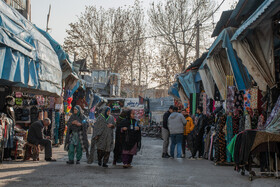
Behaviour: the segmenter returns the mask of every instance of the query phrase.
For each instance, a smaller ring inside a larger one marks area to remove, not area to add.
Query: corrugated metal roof
[[[231,40],[237,40],[240,35],[249,29],[252,29],[258,25],[262,20],[271,16],[273,16],[273,15],[275,12],[280,10],[280,0],[265,0],[254,13],[243,23],[235,33],[232,38]]]
[[[228,21],[228,25],[225,27],[236,27],[240,26],[240,24],[248,18],[264,1],[265,0],[239,0],[239,1],[232,13]]]
[[[217,23],[215,28],[211,36],[211,37],[215,37],[219,35],[223,29],[227,26],[227,23],[233,11],[234,10],[229,10],[227,11],[223,11],[221,15],[220,19]]]

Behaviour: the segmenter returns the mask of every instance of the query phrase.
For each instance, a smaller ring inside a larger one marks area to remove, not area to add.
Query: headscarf
[[[119,118],[121,120],[123,120],[127,118],[127,116],[128,110],[124,110],[120,113]]]
[[[110,107],[106,107],[104,115],[106,119],[109,117],[107,113],[107,112],[112,110],[111,109]]]
[[[76,109],[78,111],[77,116],[80,116],[82,113],[82,108],[78,105],[77,105],[73,108]]]
[[[126,119],[131,119],[131,116],[132,110],[128,110],[126,113]]]

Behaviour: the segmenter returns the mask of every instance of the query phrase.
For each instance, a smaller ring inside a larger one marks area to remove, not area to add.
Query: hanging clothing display
[[[267,127],[273,120],[278,114],[280,111],[280,96],[279,96],[277,101],[272,111],[265,124],[265,127]]]
[[[61,146],[64,142],[63,143],[64,138],[65,124],[65,113],[61,113],[59,123],[59,143]]]
[[[256,111],[255,109],[254,114],[251,120],[251,128],[253,129],[257,129],[258,125],[258,120],[259,114],[257,109]]]
[[[251,118],[250,114],[246,111],[245,112],[245,130],[252,129],[251,122]]]
[[[227,116],[223,115],[220,118],[219,124],[218,139],[219,145],[218,149],[219,157],[219,161],[223,163],[224,162],[226,161],[226,144],[225,133],[226,117]]]
[[[55,112],[55,120],[54,135],[54,144],[58,144],[59,136],[59,132],[60,118],[60,113],[59,112]]]
[[[226,139],[227,145],[230,143],[233,136],[233,122],[232,117],[230,114],[228,117],[227,115],[226,128]],[[226,151],[226,155],[227,155],[226,159],[229,164],[232,160],[230,152],[227,149]]]
[[[234,98],[235,109],[237,109],[243,111],[243,105],[244,101],[243,100],[243,91],[238,91],[236,87],[235,92],[235,97],[234,95],[235,100]]]
[[[192,114],[195,115],[196,111],[197,95],[196,93],[193,93],[193,97],[192,108]]]
[[[216,101],[220,101],[221,99],[220,93],[217,86],[216,87],[216,83],[215,86],[214,99]]]
[[[233,122],[232,127],[233,131],[233,135],[235,135],[239,133],[239,127],[240,117],[238,113],[235,113],[232,118],[232,124]]]
[[[251,94],[250,104],[250,108],[254,110],[254,109],[258,109],[258,88],[251,88],[250,92]]]
[[[207,101],[207,97],[206,93],[202,93],[203,107],[202,105],[203,109],[203,114],[206,115],[207,113],[207,103],[208,105]]]
[[[249,111],[251,108],[250,102],[251,98],[251,91],[250,90],[246,90],[244,94],[244,110],[245,110]]]
[[[54,134],[55,124],[56,126],[55,121],[55,112],[53,109],[52,111],[51,126],[51,137],[50,135],[52,143],[54,143]]]
[[[190,101],[189,99],[190,107],[190,114],[193,115],[194,115],[193,112],[193,94],[190,94]]]
[[[257,129],[260,130],[264,130],[265,128],[264,124],[265,126],[265,119],[263,115],[261,114],[258,119],[258,125]]]
[[[233,112],[235,108],[235,102],[234,104],[235,98],[235,87],[233,86],[229,86],[227,89],[227,93],[226,108],[227,108],[226,111],[229,112]]]

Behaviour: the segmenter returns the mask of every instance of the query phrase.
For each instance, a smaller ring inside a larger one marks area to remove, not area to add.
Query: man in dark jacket
[[[198,159],[202,159],[203,153],[203,141],[204,129],[207,123],[205,115],[203,115],[202,111],[203,111],[202,107],[198,107],[197,110],[198,117],[198,121],[194,128],[193,136],[194,140],[194,146],[192,150],[192,156],[190,158],[191,160],[195,159],[197,152],[199,152]]]
[[[163,119],[162,135],[163,141],[163,149],[162,158],[169,158],[170,156],[168,154],[169,139],[170,133],[168,127],[168,119],[172,112],[173,112],[174,107],[172,104],[169,108],[169,110],[164,114]]]
[[[47,119],[37,121],[30,125],[28,133],[27,141],[32,144],[39,145],[39,144],[45,147],[45,160],[48,161],[57,161],[54,159],[52,159],[52,150],[51,141],[47,139],[44,139],[43,131],[44,127],[46,127],[50,125],[51,123],[50,119],[46,118]]]

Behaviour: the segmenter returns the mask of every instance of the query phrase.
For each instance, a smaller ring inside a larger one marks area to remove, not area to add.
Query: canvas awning
[[[205,59],[203,63],[199,69],[199,73],[202,81],[205,92],[209,98],[214,99],[215,87],[215,83],[211,74],[210,70],[207,65],[207,59]]]
[[[272,0],[265,0],[259,7],[242,25],[236,32],[233,36],[231,40],[234,48],[248,70],[250,74],[254,79],[257,83],[260,89],[264,91],[267,89],[267,86],[271,88],[275,85],[275,73],[274,56],[273,37],[272,18],[276,13],[280,11],[280,1]]]
[[[171,97],[172,96],[177,99],[180,99],[180,96],[178,90],[178,83],[176,82],[168,89],[168,93]]]
[[[190,94],[192,93],[196,93],[199,92],[197,89],[198,86],[196,86],[195,77],[197,72],[195,71],[189,71],[189,72],[182,74],[181,73],[178,77],[178,82],[180,83],[184,90],[187,97],[190,98]]]
[[[46,95],[60,96],[62,89],[62,73],[58,58],[49,41],[37,30],[35,26],[27,20],[17,11],[9,6],[4,1],[0,1],[0,74],[1,84],[7,84],[17,87],[28,88],[37,90]]]
[[[62,49],[61,45],[50,36],[49,33],[48,33],[41,29],[37,27],[36,27],[41,33],[42,34],[47,38],[51,45],[53,49],[56,53],[60,62],[60,64],[62,72],[62,79],[64,80],[68,78],[69,76],[73,77],[71,84],[75,84],[79,79],[79,78],[75,71],[74,73],[73,67],[73,63],[70,59],[68,54]],[[67,85],[65,87],[70,88],[71,90],[71,86]]]
[[[185,107],[186,105],[187,104],[189,99],[188,98],[185,93],[183,88],[181,87],[183,86],[179,86],[178,90],[178,94],[179,92],[181,102],[184,104]]]
[[[240,58],[239,59],[234,50],[230,40],[235,30],[234,28],[225,28],[221,33],[214,42],[209,50],[207,58],[208,59],[207,64],[210,70],[214,80],[224,100],[226,96],[226,76],[230,75],[234,75],[235,82],[238,89],[241,90],[249,89],[251,87],[251,83],[250,76],[246,68],[243,64]]]

